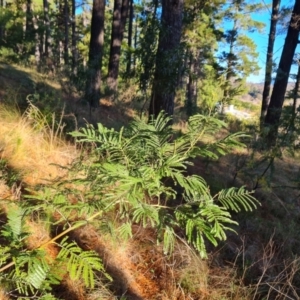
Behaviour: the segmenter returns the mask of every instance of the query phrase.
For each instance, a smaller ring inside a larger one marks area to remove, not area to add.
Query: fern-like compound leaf
[[[50,267],[43,256],[41,255],[36,255],[31,258],[28,262],[28,276],[26,280],[35,288],[38,289],[41,287],[45,280],[50,269]]]
[[[93,288],[95,284],[94,271],[101,271],[105,274],[104,269],[101,259],[94,251],[83,251],[78,245],[73,242],[67,242],[67,237],[60,243],[61,249],[57,258],[63,261],[67,261],[67,269],[69,273],[71,278],[75,280],[76,279],[82,278],[84,282],[87,287]]]
[[[159,223],[159,212],[157,208],[147,204],[141,203],[139,203],[141,204],[134,208],[133,215],[133,222],[142,223],[143,227],[146,227],[148,223],[149,224],[153,227]]]
[[[132,226],[131,222],[125,222],[127,223],[123,223],[118,229],[118,230],[120,237],[124,239],[125,240],[130,239],[128,238],[132,238]]]
[[[163,240],[163,248],[164,254],[168,254],[173,252],[175,244],[175,233],[173,228],[169,226],[166,226],[164,231]]]
[[[24,229],[25,224],[24,219],[25,213],[25,209],[19,206],[13,205],[11,205],[6,208],[8,208],[7,217],[8,221],[7,222],[3,227],[2,231],[1,232],[2,236],[3,236],[13,241],[20,241],[26,237],[27,235],[26,231]]]
[[[240,212],[242,208],[246,211],[251,211],[256,208],[259,203],[251,194],[250,192],[245,190],[244,187],[242,187],[238,189],[236,188],[231,188],[220,191],[218,195],[218,200],[223,206],[236,212]]]

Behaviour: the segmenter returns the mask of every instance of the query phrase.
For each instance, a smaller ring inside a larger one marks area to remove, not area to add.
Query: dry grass
[[[65,299],[85,299],[94,300],[98,299],[109,300],[116,299],[117,290],[125,294],[151,300],[178,300],[193,299],[206,300],[253,299],[253,290],[244,286],[242,281],[238,279],[235,266],[218,266],[208,267],[207,262],[202,261],[192,250],[185,245],[178,243],[171,258],[165,256],[156,244],[156,239],[153,233],[142,230],[140,238],[136,232],[134,239],[127,243],[122,241],[114,242],[109,237],[101,236],[97,230],[88,226],[73,233],[73,237],[83,248],[95,250],[103,260],[107,270],[114,279],[114,286],[110,287],[107,283],[99,278],[96,289],[87,293],[79,281],[75,282],[66,277],[56,294]],[[0,104],[0,158],[4,158],[12,168],[17,170],[22,176],[22,181],[29,185],[35,185],[63,175],[63,171],[50,163],[66,166],[76,157],[76,150],[74,146],[67,143],[60,138],[60,131],[55,131],[52,125],[47,123],[39,113],[34,114],[34,110],[23,115],[17,111]],[[298,291],[294,290],[293,281],[295,273],[299,272],[299,258],[291,262],[283,261],[284,267],[274,275],[272,280],[268,281],[263,276],[269,272],[270,268],[263,269],[261,280],[254,290],[256,294],[261,293],[261,287],[269,288],[268,300],[275,299],[273,293],[277,293],[276,299],[288,299],[289,295],[297,295]],[[116,120],[122,125],[135,116],[137,112],[132,106],[131,100],[136,91],[132,86],[118,101],[112,102],[108,99],[101,99],[99,110],[92,112],[93,122],[99,120],[107,125],[115,125]],[[245,151],[237,151],[232,155],[224,157],[221,161],[207,165],[199,160],[193,168],[197,174],[210,175],[214,184],[222,182],[222,187],[230,186],[233,181],[233,176],[239,169],[238,155],[247,155]],[[32,233],[26,242],[29,249],[35,249],[50,239],[49,230],[39,223],[28,221],[27,225]],[[278,162],[278,169],[282,170],[273,178],[282,185],[290,185],[289,173],[298,173],[299,164],[292,161]],[[4,181],[0,180],[0,199],[14,200],[16,197],[13,190],[6,185]],[[54,247],[49,246],[46,250],[50,258],[55,258],[58,250]],[[184,131],[186,126],[184,122],[178,122],[173,126],[178,130]],[[5,292],[0,290],[0,300],[6,300]],[[84,106],[82,116],[88,115],[89,111]],[[263,253],[264,261],[269,257],[266,249]]]
[[[0,289],[0,300],[9,300],[9,298],[5,295],[7,294],[6,291]]]
[[[74,146],[62,140],[52,127],[45,123],[40,123],[41,119],[34,119],[28,112],[22,115],[15,109],[9,108],[1,104],[0,109],[0,140],[1,158],[7,160],[9,166],[22,173],[22,181],[27,184],[34,185],[62,175],[62,171],[56,166],[51,164],[55,164],[64,166],[70,163],[76,155],[76,150]]]
[[[207,285],[207,273],[208,275],[207,263],[199,258],[190,247],[183,243],[176,244],[175,250],[171,256],[164,255],[162,251],[162,247],[156,244],[156,238],[155,233],[151,228],[146,229],[136,226],[133,227],[134,237],[127,242],[116,239],[112,239],[110,235],[101,235],[91,226],[86,226],[73,232],[72,236],[83,248],[96,251],[103,260],[106,270],[113,279],[110,293],[106,283],[100,280],[97,284],[97,289],[91,292],[87,299],[115,299],[114,296],[123,295],[132,299],[167,300],[171,300],[200,299],[199,296],[207,293],[209,288]]]
[[[0,199],[5,199],[5,200],[14,198],[11,196],[13,196],[10,189],[9,188],[6,184],[4,180],[0,180]],[[0,174],[1,176],[1,172]]]

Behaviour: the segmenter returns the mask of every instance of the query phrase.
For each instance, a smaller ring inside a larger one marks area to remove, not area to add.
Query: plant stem
[[[50,240],[32,250],[41,249],[50,244],[54,242],[61,237],[74,230],[86,224],[102,214],[102,211],[96,213],[82,222],[79,222],[75,224],[67,229]],[[9,263],[1,268],[0,269],[0,273],[15,265],[15,261],[13,261]]]

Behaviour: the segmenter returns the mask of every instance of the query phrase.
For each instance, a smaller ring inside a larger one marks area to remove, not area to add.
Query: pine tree
[[[114,3],[113,22],[112,26],[111,39],[110,53],[109,60],[108,71],[107,84],[110,91],[115,92],[117,91],[117,86],[119,71],[120,58],[121,50],[121,46],[124,34],[125,27],[128,16],[129,8],[129,0],[115,0]]]
[[[228,48],[228,51],[223,51],[220,57],[220,64],[224,65],[224,77],[222,106],[223,110],[225,105],[229,103],[234,97],[240,94],[243,90],[244,85],[248,76],[258,71],[259,68],[257,60],[258,56],[255,43],[252,39],[247,36],[247,32],[259,31],[264,27],[264,23],[253,20],[250,13],[259,11],[262,7],[260,3],[249,3],[243,0],[232,0],[228,5],[224,12],[224,17],[226,21],[232,23],[232,28],[226,31],[224,35],[225,44]]]
[[[270,99],[270,92],[272,79],[273,63],[273,51],[275,42],[276,34],[276,28],[279,16],[279,12],[280,4],[281,0],[273,0],[272,3],[272,12],[270,24],[270,29],[269,33],[267,53],[266,60],[265,77],[263,93],[261,112],[260,121],[261,128],[263,127],[263,123],[266,115]]]
[[[77,63],[78,58],[77,51],[77,44],[76,25],[76,0],[72,0],[72,20],[71,24],[72,30],[72,45],[71,49],[72,55],[72,71],[73,75],[77,75]]]
[[[104,27],[105,5],[105,0],[94,0],[93,5],[91,25],[91,31],[89,52],[88,73],[86,84],[86,98],[89,102],[91,107],[98,107],[100,98],[101,74],[102,59],[104,39]]]
[[[134,41],[134,54],[133,63],[135,70],[135,74],[138,78],[139,86],[145,95],[148,90],[152,86],[154,73],[158,41],[159,31],[159,26],[158,11],[160,8],[158,0],[155,0],[146,7],[140,6],[135,9],[141,11],[137,16],[136,21]],[[137,61],[139,62],[137,65]]]
[[[49,1],[47,0],[43,0],[44,17],[45,33],[45,41],[44,52],[43,57],[44,55],[44,61],[48,67],[48,70],[53,72],[54,70],[54,62],[52,50],[52,44],[51,29],[50,25],[49,6]]]
[[[185,62],[187,64],[181,72],[183,78],[181,80],[186,82],[186,103],[185,103],[187,115],[195,114],[199,109],[205,111],[198,104],[201,97],[201,88],[203,92],[206,88],[205,85],[214,77],[215,84],[217,82],[216,61],[214,56],[217,49],[217,41],[220,39],[221,33],[216,27],[219,21],[218,12],[224,3],[220,1],[201,2],[193,0],[187,0],[184,13],[184,33],[183,37],[186,56]],[[211,85],[209,84],[212,91],[217,89],[218,84]],[[212,76],[214,72],[216,76]],[[213,97],[216,102],[218,101]]]
[[[3,22],[1,19],[0,28],[0,46],[1,46],[3,42],[2,42],[4,38],[5,34],[4,25],[3,27]],[[4,15],[4,11],[5,5],[3,4],[5,4],[4,0],[0,0],[0,6],[1,16]]]
[[[296,48],[299,42],[298,40],[299,36],[299,24],[300,6],[300,0],[296,0],[293,10],[284,45],[281,56],[272,93],[269,106],[267,112],[264,123],[264,125],[268,130],[266,137],[267,146],[270,147],[275,146],[278,132],[280,118],[285,95],[289,78],[289,76]]]
[[[126,72],[128,77],[130,75],[132,59],[132,47],[133,31],[133,27],[134,9],[134,5],[133,0],[129,0],[129,13],[128,32],[128,50],[127,59]]]
[[[181,56],[180,49],[180,42],[182,25],[183,7],[183,0],[163,0],[162,3],[161,28],[159,38],[158,51],[157,49],[155,72],[150,105],[148,114],[156,116],[163,110],[169,115],[173,115],[174,109],[174,103],[176,87],[178,82],[178,75]]]
[[[69,61],[69,15],[70,13],[69,2],[68,0],[64,0],[63,9],[64,28],[64,62],[66,67],[68,67]]]

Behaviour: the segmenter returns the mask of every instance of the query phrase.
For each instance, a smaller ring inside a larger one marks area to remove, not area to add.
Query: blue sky
[[[271,9],[271,5],[272,1],[270,0],[261,0],[266,7],[266,11],[252,15],[254,19],[265,23],[266,25],[265,29],[264,29],[263,33],[253,33],[248,35],[254,40],[257,45],[257,50],[259,54],[259,64],[261,69],[258,75],[252,75],[248,78],[247,82],[252,82],[259,83],[264,81],[264,74],[265,70],[264,70],[266,59],[267,47],[269,30]],[[275,47],[274,48],[274,59],[277,64],[280,59],[281,54],[286,35],[286,31],[276,37]],[[281,0],[281,6],[293,6],[295,1],[289,0]],[[292,70],[292,73],[295,72],[295,66]]]

